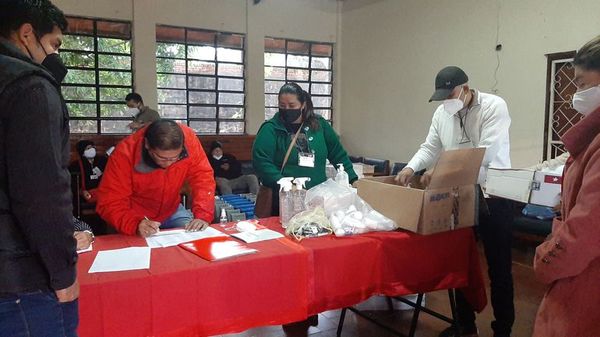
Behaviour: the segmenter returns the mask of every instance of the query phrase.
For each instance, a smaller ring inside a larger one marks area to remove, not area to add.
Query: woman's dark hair
[[[588,42],[578,50],[576,54],[572,63],[574,66],[578,66],[586,70],[600,71],[600,35],[593,39]]]
[[[184,140],[183,132],[180,126],[174,121],[166,119],[159,119],[148,126],[144,136],[148,145],[151,149],[166,150],[175,150],[182,147]]]
[[[310,128],[314,130],[318,130],[320,126],[317,115],[314,113],[314,109],[312,100],[310,94],[300,87],[297,83],[293,82],[288,82],[281,87],[279,92],[278,97],[280,97],[285,94],[290,94],[295,95],[300,103],[305,104],[305,107],[302,112],[302,120],[307,123]]]
[[[2,0],[0,3],[0,37],[9,38],[11,34],[19,29],[23,24],[28,23],[32,25],[39,39],[45,35],[51,33],[56,26],[64,33],[68,27],[68,23],[62,11],[48,0]]]

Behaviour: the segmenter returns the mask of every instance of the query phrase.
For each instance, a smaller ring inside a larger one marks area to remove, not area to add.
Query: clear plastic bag
[[[299,241],[306,237],[316,237],[331,234],[333,231],[331,224],[325,213],[324,209],[321,207],[317,207],[299,213],[293,216],[290,220],[286,229],[286,235],[295,237]]]
[[[356,195],[356,190],[352,188],[343,186],[337,183],[333,179],[329,179],[324,182],[312,188],[307,191],[305,200],[306,208],[309,209],[317,207],[323,207],[328,217],[334,212],[338,210],[343,210],[353,205]]]
[[[307,209],[318,208],[322,207],[330,222],[332,229],[336,236],[343,236],[364,233],[374,231],[390,231],[398,228],[397,224],[392,220],[384,216],[380,213],[374,210],[363,200],[357,194],[356,189],[339,184],[329,178],[327,181],[314,187],[308,191],[305,200]]]

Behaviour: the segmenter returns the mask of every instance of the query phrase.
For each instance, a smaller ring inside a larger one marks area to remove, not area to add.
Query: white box
[[[526,203],[552,207],[556,206],[560,201],[562,177],[555,173],[549,173],[524,169],[497,169],[492,168],[488,169],[485,192],[490,195]]]

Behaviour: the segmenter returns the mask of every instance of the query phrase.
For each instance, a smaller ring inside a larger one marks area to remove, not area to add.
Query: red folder
[[[206,260],[211,261],[219,260],[241,255],[256,253],[258,250],[249,248],[245,245],[227,236],[215,237],[205,238],[186,243],[179,244],[179,246],[188,251],[197,255]]]

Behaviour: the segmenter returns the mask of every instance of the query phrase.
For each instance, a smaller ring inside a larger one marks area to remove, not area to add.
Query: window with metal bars
[[[233,33],[158,25],[156,29],[157,48],[156,53],[157,73],[158,109],[162,117],[173,119],[188,125],[199,134],[245,134],[245,98],[244,35]]]
[[[264,85],[265,101],[265,119],[271,119],[278,109],[278,91],[287,82],[296,82],[305,90],[311,94],[314,106],[315,112],[331,122],[332,118],[333,82],[333,44],[329,43],[314,42],[268,37],[264,40],[265,45],[264,62],[264,73],[265,81]]]
[[[131,22],[74,17],[68,17],[69,28],[64,34],[63,42],[60,51],[60,56],[69,71],[61,86],[63,94],[71,116],[70,125],[72,133],[114,134],[129,133],[127,126],[133,117],[127,115],[124,100],[125,96],[133,90],[133,84],[131,50]]]
[[[548,160],[559,156],[566,151],[561,138],[569,129],[584,117],[572,108],[572,98],[577,89],[574,79],[575,75],[572,61],[575,55],[575,51],[563,52],[547,54],[547,75],[546,106],[544,138],[544,148],[543,159]]]

